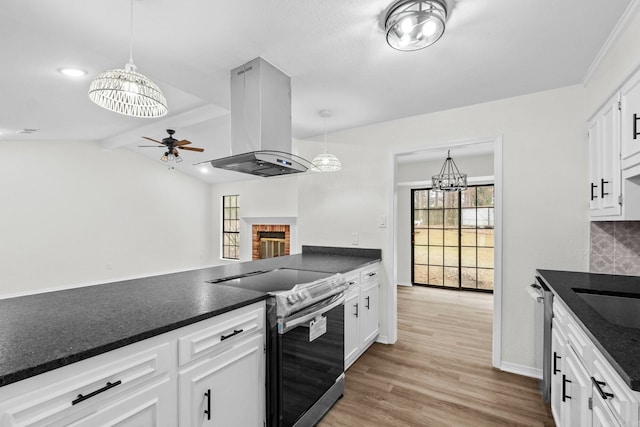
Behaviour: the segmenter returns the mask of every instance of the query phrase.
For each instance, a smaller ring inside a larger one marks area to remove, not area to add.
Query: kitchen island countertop
[[[268,271],[278,268],[289,268],[319,271],[330,273],[344,273],[381,260],[381,251],[373,249],[357,249],[304,246],[302,254],[238,263],[187,271],[4,299],[0,300],[0,387],[5,385],[134,343],[235,309],[265,299],[265,293],[209,283],[205,281],[259,271]]]
[[[550,270],[538,270],[537,273],[551,289],[555,297],[559,297],[573,313],[573,317],[578,321],[602,354],[630,388],[635,391],[640,391],[640,358],[637,354],[640,350],[640,329],[622,326],[611,323],[604,318],[582,298],[573,289],[582,289],[600,291],[618,292],[630,294],[640,294],[640,277]]]

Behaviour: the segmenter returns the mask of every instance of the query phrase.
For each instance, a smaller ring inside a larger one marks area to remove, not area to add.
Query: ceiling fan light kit
[[[159,87],[147,77],[137,72],[133,60],[133,0],[131,0],[131,24],[130,47],[130,58],[124,69],[109,70],[101,73],[92,80],[89,90],[89,98],[98,105],[111,111],[128,116],[146,118],[155,118],[165,116],[168,111],[166,99]]]
[[[172,162],[179,163],[183,161],[183,160],[179,153],[178,149],[183,150],[199,152],[203,152],[204,149],[196,147],[186,147],[192,143],[187,140],[178,140],[173,137],[175,130],[171,129],[167,129],[168,137],[159,141],[149,137],[143,136],[142,138],[155,142],[162,145],[156,146],[157,145],[149,146],[138,146],[141,147],[166,147],[167,151],[165,151],[160,160],[164,162]]]
[[[422,49],[433,44],[440,39],[445,30],[445,23],[447,16],[447,10],[446,3],[442,0],[399,0],[391,6],[385,20],[386,41],[394,49],[402,51],[412,51]]]

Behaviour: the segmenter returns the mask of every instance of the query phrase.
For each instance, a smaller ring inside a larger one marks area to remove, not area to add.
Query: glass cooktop
[[[314,271],[283,268],[264,272],[262,271],[208,281],[208,283],[214,283],[222,285],[241,287],[239,288],[254,290],[262,292],[269,292],[288,291],[298,284],[309,283],[314,281],[332,276],[333,273],[320,272]]]
[[[611,323],[622,326],[634,328],[640,328],[640,294],[610,291],[601,291],[588,289],[574,288],[573,290],[588,304],[606,320]]]

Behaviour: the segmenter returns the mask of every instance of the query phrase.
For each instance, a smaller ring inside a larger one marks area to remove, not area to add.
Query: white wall
[[[403,163],[399,163],[396,168],[397,198],[396,247],[397,267],[397,276],[396,283],[402,285],[411,285],[411,270],[412,266],[411,251],[411,190],[431,187],[431,176],[437,174],[442,166],[446,157],[446,151],[444,155],[439,155],[437,159]],[[476,177],[489,177],[494,175],[493,165],[494,161],[493,154],[485,154],[469,156],[458,156],[452,151],[452,157],[461,173],[467,173],[470,183]]]
[[[211,263],[209,185],[176,171],[170,171],[160,162],[155,162],[123,148],[110,151],[101,150],[95,142],[54,142],[2,141],[3,165],[0,169],[0,269],[2,276],[0,283],[0,295],[10,295],[40,290],[111,281],[120,278],[140,276],[193,268]]]
[[[587,202],[582,188],[587,180],[587,156],[582,87],[573,86],[544,92],[394,121],[329,135],[329,150],[340,157],[344,168],[342,172],[319,177],[305,176],[300,179],[299,207],[301,240],[306,243],[351,245],[351,232],[360,232],[361,246],[382,248],[385,268],[391,282],[394,230],[377,228],[376,216],[387,213],[393,193],[392,153],[444,145],[451,141],[503,136],[504,222],[503,252],[502,361],[511,369],[535,367],[534,346],[534,305],[525,290],[533,278],[536,268],[586,270],[588,246]],[[391,323],[383,311],[382,333],[387,334],[386,326]],[[309,151],[318,150],[317,143],[308,143]]]

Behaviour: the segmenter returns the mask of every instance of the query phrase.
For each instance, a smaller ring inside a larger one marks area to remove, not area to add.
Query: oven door
[[[293,426],[304,417],[302,424],[311,425],[316,423],[342,394],[344,369],[344,295],[341,293],[308,308],[285,319],[278,325],[279,369],[279,420],[281,426]],[[339,381],[340,388],[335,386]],[[328,398],[324,395],[334,395]]]

